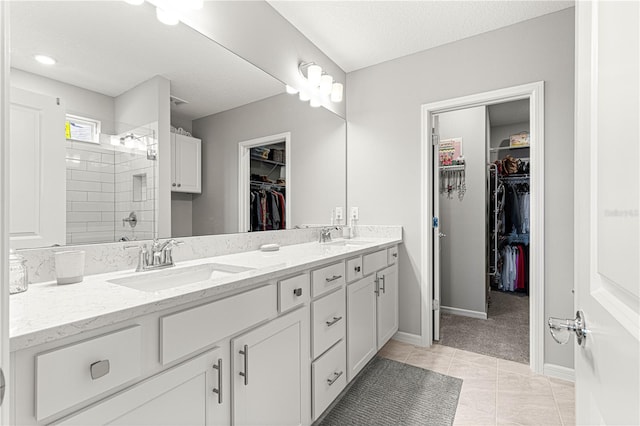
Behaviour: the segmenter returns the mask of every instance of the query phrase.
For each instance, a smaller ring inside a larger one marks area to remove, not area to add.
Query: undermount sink
[[[359,246],[368,244],[372,243],[370,241],[360,240],[348,240],[344,239],[346,240],[338,240],[322,244],[326,245],[342,247],[355,246]]]
[[[138,290],[149,292],[164,290],[213,279],[220,278],[235,274],[252,270],[253,268],[213,263],[197,265],[186,267],[179,267],[160,271],[146,272],[142,272],[126,277],[109,280],[107,282]]]

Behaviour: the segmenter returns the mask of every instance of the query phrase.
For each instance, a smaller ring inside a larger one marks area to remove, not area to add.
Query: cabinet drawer
[[[398,256],[398,248],[399,247],[396,246],[389,248],[387,250],[387,257],[388,257],[387,261],[388,265],[391,265],[397,262]]]
[[[310,297],[309,293],[310,289],[310,280],[308,272],[280,281],[278,284],[278,288],[279,292],[278,299],[279,312],[284,312],[302,304],[308,301]]]
[[[312,307],[313,349],[313,358],[316,358],[334,344],[345,337],[345,289],[341,288],[340,290],[313,302]]]
[[[275,284],[266,286],[184,311],[162,317],[160,321],[161,351],[161,361],[163,365],[187,355],[260,322],[276,316],[277,312],[277,292]]]
[[[359,279],[363,277],[362,264],[362,256],[357,257],[352,259],[347,260],[346,265],[346,282],[352,282]]]
[[[370,274],[387,266],[387,250],[383,249],[363,256],[363,275],[365,276]]]
[[[346,352],[344,339],[312,364],[313,410],[313,420],[315,421],[335,399],[346,386]]]
[[[320,269],[314,270],[312,274],[313,297],[316,297],[336,288],[345,283],[345,269],[344,262],[340,262]]]
[[[36,372],[36,419],[40,420],[125,383],[138,377],[141,373],[141,361],[142,331],[140,326],[135,326],[41,354],[35,356]]]

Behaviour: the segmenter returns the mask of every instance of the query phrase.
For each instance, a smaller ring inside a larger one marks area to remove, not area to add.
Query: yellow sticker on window
[[[70,139],[71,138],[71,134],[70,125],[69,121],[66,121],[65,124],[65,135],[66,139]]]

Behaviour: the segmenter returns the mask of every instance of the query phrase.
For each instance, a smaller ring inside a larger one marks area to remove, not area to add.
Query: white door
[[[8,397],[4,397],[10,393],[5,386],[9,375],[9,292],[9,273],[8,269],[9,245],[9,184],[8,180],[9,158],[9,102],[4,91],[8,84],[9,76],[8,53],[3,51],[0,57],[0,87],[2,87],[2,94],[0,98],[0,425],[9,424],[10,413]],[[8,46],[8,2],[0,2],[0,45]]]
[[[347,286],[347,326],[348,346],[347,350],[348,370],[348,380],[351,381],[357,374],[375,355],[377,351],[376,316],[376,311],[375,276],[373,274]]]
[[[310,395],[305,389],[310,389],[310,371],[308,367],[309,351],[309,319],[306,310],[297,310],[264,325],[232,340],[233,408],[232,420],[234,425],[276,425],[280,426],[305,424],[310,416],[310,399],[303,398]]]
[[[378,280],[377,309],[377,344],[379,350],[389,341],[398,330],[399,321],[398,290],[398,265],[395,264],[377,273]]]
[[[27,248],[49,246],[56,244],[62,245],[66,244],[66,180],[64,124],[65,120],[64,108],[58,99],[16,88],[11,88],[10,97],[10,134],[9,147],[11,162],[9,169],[10,184],[9,221],[11,248]]]
[[[639,196],[640,192],[639,103],[640,2],[576,2],[576,62],[575,206],[575,270],[576,308],[584,312],[588,333],[583,345],[576,345],[575,354],[577,424],[640,424],[640,255]]]
[[[441,236],[440,227],[439,199],[440,177],[440,173],[439,168],[440,164],[439,157],[439,120],[437,115],[433,115],[432,143],[432,164],[433,162],[432,173],[433,182],[432,191],[432,218],[433,216],[432,236],[433,248],[432,246],[433,260],[433,264],[432,268],[433,274],[432,280],[433,284],[433,300],[427,303],[433,303],[432,307],[433,315],[433,340],[438,341],[440,329],[440,296],[441,292],[440,283],[440,240]]]

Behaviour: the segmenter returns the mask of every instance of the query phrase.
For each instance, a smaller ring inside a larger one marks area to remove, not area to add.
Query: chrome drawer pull
[[[298,297],[300,297],[302,294],[302,288],[297,288],[293,290],[294,295]]]
[[[398,253],[394,253],[391,255],[395,258],[399,257],[398,256]]]
[[[223,400],[222,393],[222,381],[223,383],[222,376],[222,360],[223,359],[219,358],[217,363],[212,366],[213,369],[217,370],[218,374],[218,389],[214,388],[212,391],[218,395],[218,404],[222,404]]]
[[[338,322],[344,317],[341,316],[339,317],[333,317],[333,320],[331,321],[326,321],[327,328],[332,326]]]
[[[355,272],[360,272],[361,270],[361,266],[357,266],[354,268]]]
[[[248,350],[248,345],[244,345],[243,350],[240,350],[239,353],[240,354],[244,356],[244,371],[239,373],[240,376],[244,377],[244,385],[247,386],[248,384],[248,359],[249,355]]]
[[[384,293],[386,293],[385,284],[385,276],[383,275],[378,278],[382,281],[382,287],[380,287],[380,290]]]
[[[334,377],[330,379],[327,379],[327,382],[329,386],[333,385],[343,374],[343,371],[341,371],[337,373],[334,372]]]
[[[330,278],[326,278],[326,282],[331,282],[339,279],[342,278],[342,275],[334,275],[334,276]]]
[[[94,380],[98,379],[106,375],[110,372],[110,364],[109,360],[103,360],[92,363],[90,366],[90,370],[91,378]]]
[[[378,297],[380,294],[380,288],[379,281],[379,277],[377,277],[374,279],[375,285],[374,292]]]

